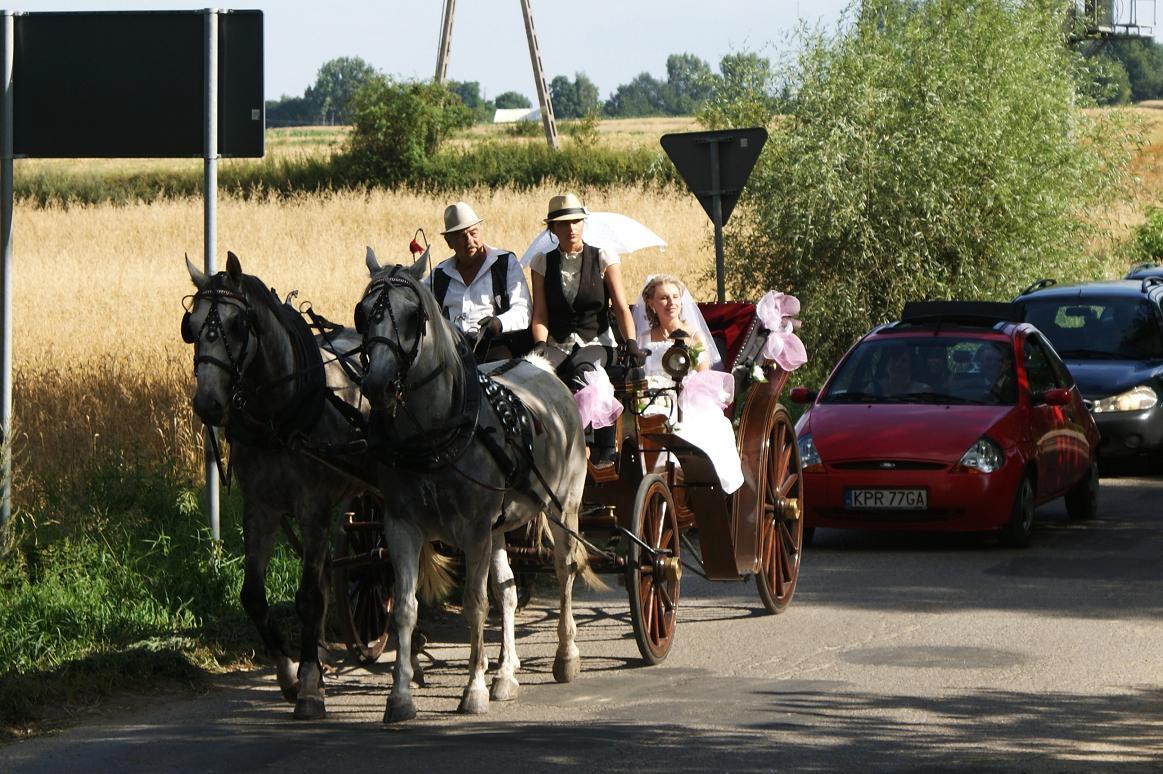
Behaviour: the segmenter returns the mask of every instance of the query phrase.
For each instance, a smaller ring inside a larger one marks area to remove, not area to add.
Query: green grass
[[[237,495],[223,499],[221,546],[210,540],[196,489],[166,471],[128,464],[112,464],[92,472],[82,484],[61,495],[35,513],[22,512],[13,520],[0,569],[0,723],[9,735],[42,721],[57,707],[83,705],[115,689],[172,680],[188,683],[259,648],[258,637],[237,600],[243,572],[240,509]],[[298,580],[298,560],[285,543],[279,544],[268,575],[268,597],[273,603],[292,599]],[[293,606],[285,602],[276,613],[280,619],[293,619]]]

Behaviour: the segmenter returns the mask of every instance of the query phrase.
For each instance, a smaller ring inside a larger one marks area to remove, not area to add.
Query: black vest
[[[585,342],[594,339],[609,328],[609,296],[601,271],[598,248],[584,243],[581,258],[577,293],[572,304],[567,301],[564,290],[561,269],[562,254],[559,247],[546,255],[546,269],[544,278],[549,334],[557,341],[566,342],[572,333],[577,333]]]
[[[512,252],[499,253],[490,269],[492,292],[493,315],[498,316],[509,310],[511,306],[507,288],[509,264],[509,259],[516,259]],[[516,357],[528,353],[533,347],[531,327],[527,327],[521,330],[505,332],[495,342],[506,347],[509,355]],[[433,274],[432,291],[446,319],[451,319],[450,311],[444,304],[451,278],[444,270],[436,270]]]

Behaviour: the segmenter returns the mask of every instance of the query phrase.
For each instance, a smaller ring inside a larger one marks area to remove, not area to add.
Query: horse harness
[[[367,433],[366,421],[356,408],[344,401],[327,387],[322,355],[308,326],[299,313],[288,303],[279,303],[274,293],[249,276],[243,276],[244,287],[269,309],[288,336],[295,365],[290,372],[251,389],[244,384],[243,371],[251,338],[261,347],[257,329],[258,316],[247,295],[224,287],[225,273],[212,276],[210,286],[193,295],[191,299],[209,301],[210,307],[201,328],[196,332],[191,328],[191,311],[184,313],[181,330],[184,342],[195,344],[194,369],[204,362],[225,370],[231,377],[230,384],[232,411],[225,427],[226,440],[261,448],[284,448],[294,451],[307,451],[317,458],[322,454],[350,454],[357,450],[350,444],[327,445],[313,441],[306,432],[320,418],[326,402],[331,403],[349,424],[361,433]],[[254,400],[270,389],[286,382],[293,382],[291,398],[271,410],[253,409],[253,405],[264,406],[264,401]],[[229,337],[219,312],[219,305],[224,303],[237,307],[243,314],[245,330],[232,330]],[[224,468],[216,433],[210,433],[211,443],[224,485],[229,488],[231,481],[231,467]],[[221,337],[227,360],[201,353],[202,337],[211,342]],[[332,459],[325,462],[345,475],[364,482],[366,477],[337,466]],[[331,351],[350,374],[344,353],[335,352]],[[231,338],[240,340],[237,356],[233,352]],[[328,322],[312,315],[317,327]]]
[[[455,464],[475,440],[480,440],[505,475],[502,492],[527,485],[533,457],[534,418],[514,392],[494,379],[517,366],[522,361],[513,358],[487,374],[480,372],[467,339],[458,331],[456,335],[456,350],[464,378],[459,405],[452,418],[438,427],[404,439],[389,439],[383,436],[383,417],[373,408],[369,446],[386,466],[422,472],[432,472],[449,466],[466,477]],[[386,316],[391,321],[395,339],[379,336],[365,336],[364,349],[375,342],[387,346],[400,361],[399,373],[389,386],[396,398],[393,414],[398,406],[406,406],[407,392],[405,388],[407,377],[418,355],[428,319],[422,303],[418,303],[418,331],[410,347],[405,348],[400,339],[389,293],[391,288],[408,288],[420,299],[419,285],[398,267],[393,267],[385,278],[373,282],[357,307],[355,315],[357,332],[366,333],[368,321],[382,322]],[[495,429],[482,426],[480,414],[482,395],[493,410],[501,426],[501,438],[496,437]],[[421,387],[446,371],[437,366],[431,373],[408,385],[412,390]],[[363,312],[363,302],[374,295],[375,301],[368,316]],[[512,456],[506,452],[513,447],[519,452]],[[493,487],[470,478],[480,486]]]

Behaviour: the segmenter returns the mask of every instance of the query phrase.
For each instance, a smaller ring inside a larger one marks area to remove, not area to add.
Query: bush
[[[1145,222],[1135,229],[1133,238],[1134,246],[1136,250],[1136,257],[1156,261],[1163,259],[1163,210],[1157,206],[1153,206],[1148,209]]]
[[[1003,0],[928,0],[866,0],[850,9],[847,24],[834,38],[803,30],[800,54],[782,67],[784,114],[767,122],[771,136],[730,224],[727,284],[743,298],[769,286],[797,294],[804,303],[803,330],[819,378],[860,335],[876,324],[896,318],[906,300],[950,298],[1008,299],[1034,274],[1064,277],[1094,276],[1102,271],[1101,259],[1083,254],[1082,244],[1095,227],[1084,216],[1123,190],[1137,135],[1121,112],[1083,113],[1075,90],[1077,58],[1064,44],[1057,2],[1012,4]]]
[[[378,74],[362,86],[351,98],[352,131],[349,136],[346,152],[339,158],[349,177],[395,185],[408,180],[436,153],[441,143],[453,131],[470,126],[473,119],[472,112],[464,106],[459,97],[440,84],[428,82],[396,82]]]

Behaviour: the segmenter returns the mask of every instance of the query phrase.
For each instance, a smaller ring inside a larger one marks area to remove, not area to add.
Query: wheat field
[[[61,480],[101,459],[173,459],[191,474],[201,468],[198,427],[188,406],[192,387],[192,348],[180,341],[182,298],[193,291],[182,255],[201,265],[203,204],[199,198],[123,207],[105,206],[31,208],[17,206],[14,221],[14,351],[15,479],[18,496],[35,499],[45,482]],[[227,250],[237,253],[245,271],[258,276],[282,295],[293,290],[331,320],[350,324],[351,311],[366,282],[365,245],[371,245],[383,263],[408,260],[407,245],[419,227],[429,234],[435,259],[450,255],[438,234],[445,198],[370,190],[288,199],[246,200],[227,198],[219,202],[218,265],[224,267]],[[647,249],[624,258],[627,292],[634,295],[648,273],[666,270],[691,278],[695,292],[705,296],[714,289],[697,281],[713,263],[709,221],[693,196],[636,191],[578,192],[591,209],[622,212],[647,224],[669,242],[668,250]],[[521,192],[480,190],[463,194],[485,220],[487,241],[520,253],[538,233],[549,197],[558,191],[544,188]]]

